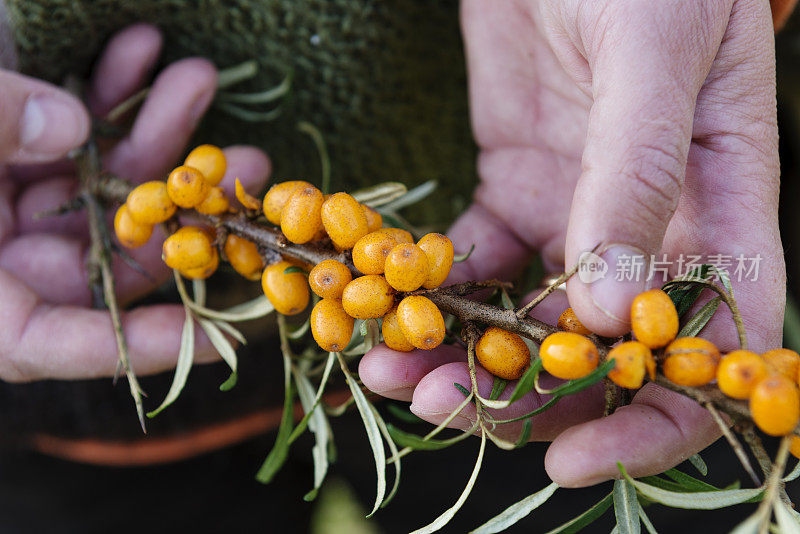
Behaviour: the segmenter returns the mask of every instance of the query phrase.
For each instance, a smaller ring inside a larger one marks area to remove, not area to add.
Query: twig
[[[761,522],[759,528],[759,534],[765,534],[769,531],[769,527],[772,508],[777,494],[783,486],[782,478],[789,452],[792,437],[786,436],[782,440],[770,475],[766,484],[766,491],[764,497],[757,510],[756,514],[761,516]]]

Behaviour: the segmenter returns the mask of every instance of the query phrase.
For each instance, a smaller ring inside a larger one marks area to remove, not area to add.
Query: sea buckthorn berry
[[[174,169],[170,174],[167,180],[167,191],[170,198],[177,206],[184,208],[193,208],[202,202],[206,197],[210,189],[209,185],[199,170],[186,166],[181,166]]]
[[[790,448],[790,453],[797,458],[800,458],[800,437],[796,436],[792,436]]]
[[[212,240],[204,229],[193,226],[184,226],[178,230],[164,241],[162,248],[163,261],[170,267],[182,271],[186,271],[206,266],[212,263],[214,255],[214,248],[212,244]]]
[[[791,433],[800,421],[800,393],[795,383],[782,375],[776,374],[764,379],[755,386],[750,397],[749,405],[753,420],[760,429],[768,435],[781,436]]]
[[[414,243],[414,239],[411,233],[405,230],[397,228],[382,228],[376,231],[382,232],[392,236],[396,240],[398,244],[405,243]]]
[[[629,389],[637,389],[642,386],[646,370],[648,357],[652,360],[652,352],[647,346],[640,342],[636,341],[629,341],[620,344],[612,348],[608,355],[608,360],[615,360],[615,366],[608,374],[608,378],[621,387]]]
[[[281,230],[289,241],[300,244],[311,241],[322,227],[321,208],[323,204],[323,194],[315,187],[311,185],[295,189],[281,212]]]
[[[219,265],[219,254],[216,248],[212,248],[212,259],[208,264],[195,268],[182,270],[178,271],[186,278],[193,279],[206,279],[212,275],[217,269]]]
[[[387,257],[398,243],[391,235],[381,232],[372,232],[359,239],[354,246],[352,252],[352,256],[355,267],[361,272],[365,274],[383,274]]]
[[[150,239],[153,229],[152,225],[136,223],[130,216],[127,207],[124,203],[116,212],[114,220],[114,227],[117,238],[122,245],[128,248],[136,248],[142,246]]]
[[[648,378],[652,381],[656,380],[656,376],[657,366],[656,361],[651,351],[648,352],[645,358],[645,368],[647,372]]]
[[[206,182],[211,186],[216,186],[223,179],[226,169],[226,159],[224,153],[219,147],[213,145],[205,144],[199,146],[192,150],[184,161],[184,165],[195,168],[201,172]]]
[[[362,205],[365,215],[367,222],[368,232],[373,232],[378,230],[382,228],[383,221],[381,214],[372,208],[366,205]]]
[[[413,291],[421,287],[427,278],[429,271],[429,266],[426,254],[419,246],[408,243],[404,243],[396,245],[386,258],[384,269],[386,279],[392,287],[399,291]]]
[[[662,289],[651,289],[636,296],[633,301],[631,309],[631,321],[633,331],[637,339],[652,349],[664,347],[677,336],[679,325],[678,314],[670,297]]]
[[[683,386],[700,386],[710,382],[716,377],[716,371],[720,358],[719,351],[715,345],[709,341],[702,338],[692,337],[677,338],[665,348],[665,359],[663,365],[663,370],[666,377],[675,384]]]
[[[126,202],[128,213],[133,220],[139,224],[148,224],[152,225],[161,223],[172,217],[176,210],[176,206],[168,195],[166,183],[159,181],[151,181],[140,184],[129,193]]]
[[[767,363],[757,354],[746,350],[736,350],[724,356],[717,369],[717,381],[719,389],[728,396],[737,399],[748,399],[755,385],[768,375]]]
[[[321,213],[322,221],[326,232],[336,247],[343,249],[352,248],[359,239],[368,233],[368,223],[363,208],[353,197],[346,193],[336,193],[323,202]]]
[[[765,352],[762,357],[770,370],[781,374],[793,381],[797,381],[800,368],[800,355],[796,352],[792,350],[783,348],[779,348]]]
[[[313,307],[310,319],[310,326],[314,339],[323,350],[330,352],[340,352],[349,344],[354,328],[354,319],[346,313],[340,299],[324,298]]]
[[[426,289],[432,289],[441,285],[446,279],[452,267],[454,255],[454,250],[452,242],[448,237],[438,233],[429,233],[422,237],[417,244],[425,253],[429,265],[428,274],[423,285]]]
[[[575,379],[584,377],[596,369],[599,361],[599,355],[596,347],[587,337],[571,332],[555,332],[547,337],[541,345],[539,353],[544,369],[553,376],[564,379]]]
[[[355,279],[346,285],[342,295],[343,306],[349,315],[359,319],[380,318],[390,311],[394,301],[393,290],[383,276],[377,275],[366,275]]]
[[[230,202],[222,188],[218,187],[211,187],[208,193],[203,201],[195,207],[195,210],[200,213],[208,215],[219,215],[228,211],[230,207]]]
[[[495,327],[489,327],[481,337],[475,347],[475,354],[481,366],[495,376],[508,380],[519,379],[530,363],[530,351],[523,339],[517,334]]]
[[[397,318],[402,332],[406,339],[415,347],[419,349],[430,350],[440,345],[444,339],[445,333],[445,327],[442,315],[437,306],[427,298],[422,296],[410,296],[404,298],[397,307]]]
[[[262,258],[255,243],[246,239],[229,233],[224,246],[225,256],[233,268],[242,276],[250,280],[258,280],[261,276],[262,271],[264,267],[264,263]]]
[[[286,315],[294,315],[300,313],[307,307],[310,296],[309,287],[304,273],[295,272],[285,273],[287,269],[294,266],[291,262],[283,260],[266,267],[262,274],[262,288],[266,296],[274,306],[277,312]]]
[[[273,185],[267,192],[263,200],[263,212],[265,216],[272,224],[281,225],[281,216],[283,209],[294,191],[302,187],[308,187],[312,185],[305,181],[299,181],[287,181]]]
[[[404,352],[409,352],[415,348],[405,337],[400,326],[397,315],[397,307],[393,307],[383,318],[382,323],[382,331],[384,342],[388,347],[394,350]]]
[[[336,260],[328,259],[319,263],[310,271],[308,280],[311,288],[317,295],[323,298],[341,299],[345,288],[352,280],[352,275],[349,269],[342,263]]]
[[[557,327],[562,330],[587,336],[593,333],[581,323],[577,317],[573,309],[569,306],[559,317],[557,323]]]

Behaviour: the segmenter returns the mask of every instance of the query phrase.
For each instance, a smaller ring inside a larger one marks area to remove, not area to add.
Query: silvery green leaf
[[[789,482],[793,481],[799,477],[800,475],[800,459],[795,466],[792,471],[783,478],[783,482]]]
[[[314,488],[303,497],[307,502],[314,499],[326,476],[329,465],[327,449],[330,438],[329,428],[324,410],[319,409],[314,388],[306,375],[293,369],[293,373],[297,387],[298,396],[305,413],[308,417],[308,427],[315,436],[315,443],[312,449],[312,456],[314,463]]]
[[[290,71],[278,85],[264,91],[249,93],[237,93],[225,91],[219,91],[216,96],[217,100],[241,104],[265,104],[276,100],[287,94],[291,86],[293,74]]]
[[[219,328],[242,344],[246,345],[247,342],[243,334],[229,323],[225,321],[217,320],[211,321]]]
[[[717,310],[722,299],[718,296],[717,296],[710,300],[693,316],[685,323],[678,334],[678,337],[695,337],[706,325],[711,319]]]
[[[212,321],[205,319],[198,319],[199,324],[203,329],[214,347],[233,372],[237,373],[237,357],[234,348],[218,327]]]
[[[699,454],[693,454],[688,460],[703,476],[707,476],[708,472],[708,468],[706,464],[702,458]]]
[[[194,302],[201,306],[205,306],[206,300],[206,284],[205,280],[201,279],[193,279],[192,282],[193,290]]]
[[[774,502],[773,507],[775,518],[781,534],[800,534],[800,522],[798,522],[798,516],[796,511],[792,509],[785,503],[779,499]]]
[[[420,201],[431,194],[437,187],[437,180],[429,180],[417,186],[398,198],[381,206],[380,212],[395,212],[401,209],[414,204]]]
[[[601,500],[593,506],[578,516],[572,519],[550,531],[546,534],[568,534],[577,532],[597,519],[605,513],[611,505],[613,501],[613,492],[607,495]]]
[[[757,512],[752,515],[746,519],[736,527],[732,530],[730,534],[758,534],[761,521],[761,515]]]
[[[462,254],[458,254],[454,256],[453,262],[456,263],[460,263],[466,261],[471,255],[475,248],[475,244],[472,244],[467,252]]]
[[[390,463],[394,464],[395,470],[395,477],[393,485],[389,493],[382,504],[384,508],[394,497],[399,487],[401,472],[401,462],[399,452],[396,443],[394,442],[385,422],[380,414],[374,406],[371,406],[374,415],[379,428],[391,453]]]
[[[310,317],[301,325],[293,330],[290,331],[287,335],[290,339],[295,340],[299,339],[309,330],[310,326]]]
[[[373,208],[384,205],[392,201],[401,197],[406,194],[408,190],[405,184],[398,182],[386,182],[355,191],[352,195],[356,200]]]
[[[516,308],[508,293],[505,288],[501,288],[501,301],[503,308],[507,310],[512,310]]]
[[[275,443],[256,475],[256,479],[260,482],[265,484],[269,483],[281,468],[285,462],[287,457],[290,444],[289,438],[292,430],[293,418],[293,391],[291,377],[291,361],[289,355],[285,353],[283,354],[284,372],[284,401],[281,421]]]
[[[176,286],[184,304],[196,313],[206,318],[234,322],[250,320],[262,317],[274,311],[274,308],[267,298],[263,294],[250,301],[234,306],[226,310],[220,311],[213,310],[196,303],[189,296],[182,278],[179,273],[175,271]]]
[[[171,386],[164,400],[158,408],[148,413],[147,416],[151,418],[155,416],[176,400],[185,385],[193,363],[195,338],[194,333],[194,323],[193,316],[190,310],[185,307],[185,320],[181,337],[181,342],[175,372]]]
[[[658,534],[657,531],[647,515],[646,514],[643,507],[639,503],[638,510],[639,516],[643,525],[644,525],[648,533],[649,534]]]
[[[476,529],[470,534],[491,534],[503,531],[527,516],[534,510],[540,506],[550,498],[559,487],[555,482],[551,484],[539,491],[512,505],[505,510]]]
[[[313,403],[314,407],[318,406],[325,389],[329,377],[334,363],[336,359],[336,354],[331,352],[328,357]],[[304,416],[294,429],[292,433],[289,437],[289,442],[292,443],[304,432],[309,422],[311,415],[307,410]]]
[[[613,497],[615,518],[617,522],[617,528],[620,534],[640,534],[639,505],[636,490],[628,481],[624,479],[614,481]]]

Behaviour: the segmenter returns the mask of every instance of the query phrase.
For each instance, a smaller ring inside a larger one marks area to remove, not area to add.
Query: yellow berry
[[[792,436],[791,444],[790,449],[790,453],[797,458],[800,458],[800,437],[796,436]]]
[[[285,271],[295,264],[282,260],[266,267],[262,274],[262,288],[266,296],[274,306],[277,312],[286,315],[294,315],[300,313],[307,307],[310,297],[308,284],[304,274],[297,272],[286,273]]]
[[[398,244],[405,243],[414,243],[414,239],[411,233],[405,230],[397,228],[382,228],[376,231],[382,232],[392,236]]]
[[[159,181],[150,181],[141,184],[133,189],[129,194],[126,201],[128,213],[133,220],[139,224],[147,224],[152,225],[161,223],[172,217],[176,210],[176,206],[168,195],[166,183]]]
[[[581,323],[577,317],[573,309],[569,306],[559,317],[557,323],[557,327],[562,330],[587,336],[593,333]]]
[[[264,267],[264,263],[262,258],[255,243],[246,239],[233,234],[229,234],[224,245],[224,250],[227,260],[238,273],[249,280],[258,280],[261,276],[262,271]]]
[[[352,256],[355,267],[363,274],[383,274],[387,257],[397,244],[397,242],[391,235],[381,232],[372,232],[359,239],[355,244],[352,251]]]
[[[417,244],[424,252],[427,258],[429,267],[427,276],[423,286],[427,289],[432,289],[441,285],[446,279],[452,267],[454,255],[454,249],[451,240],[447,237],[438,233],[429,233],[422,237]]]
[[[336,260],[328,259],[319,263],[310,271],[308,280],[311,288],[318,296],[327,299],[341,299],[345,288],[352,280],[352,275],[349,269],[342,263]]]
[[[791,433],[797,425],[800,418],[800,394],[795,383],[782,375],[777,374],[764,379],[755,386],[750,397],[749,405],[753,420],[762,431],[771,436],[782,436]]]
[[[226,159],[223,151],[219,148],[213,145],[206,144],[199,146],[192,150],[184,161],[184,165],[195,168],[201,172],[207,183],[211,186],[215,186],[220,183],[225,174],[226,168]]]
[[[444,339],[445,333],[445,327],[442,315],[437,306],[428,298],[421,296],[410,296],[404,298],[397,307],[397,319],[404,337],[415,347],[419,349],[430,350],[440,345]]]
[[[392,287],[399,291],[413,291],[421,287],[428,275],[428,260],[423,250],[415,244],[403,243],[395,246],[387,257],[384,268],[386,279]]]
[[[211,187],[208,193],[203,201],[195,207],[195,210],[200,213],[208,215],[219,215],[228,211],[230,207],[230,202],[222,188],[218,187]]]
[[[709,341],[702,338],[692,337],[675,338],[665,349],[665,359],[663,365],[663,371],[666,378],[678,385],[691,387],[704,385],[714,380],[720,357],[719,351],[715,345]]]
[[[321,213],[322,221],[326,232],[336,247],[340,249],[351,249],[359,239],[368,233],[368,226],[363,207],[351,196],[346,193],[335,193],[323,203]]]
[[[359,319],[377,318],[382,317],[391,309],[394,302],[394,292],[383,276],[377,275],[367,275],[353,279],[345,288],[342,295],[343,306],[349,315]]]
[[[136,248],[146,244],[152,234],[153,226],[145,224],[138,224],[131,218],[127,210],[127,206],[124,204],[118,208],[115,215],[114,222],[114,227],[117,238],[122,245],[128,248]]]
[[[217,269],[219,265],[219,254],[216,248],[212,248],[212,259],[208,264],[198,267],[179,271],[185,278],[194,279],[206,279],[212,275]]]
[[[365,215],[367,222],[368,232],[373,232],[378,230],[382,228],[382,216],[377,211],[370,207],[365,205],[362,205]]]
[[[642,386],[647,366],[648,359],[653,359],[651,350],[641,342],[635,341],[628,341],[620,344],[612,348],[608,355],[608,360],[613,360],[616,362],[614,367],[608,374],[608,378],[621,387],[629,389],[637,389]]]
[[[652,349],[664,347],[677,336],[679,325],[678,314],[670,297],[662,289],[653,289],[637,295],[633,301],[631,309],[631,321],[633,331],[637,339]]]
[[[596,369],[599,361],[599,355],[596,346],[587,338],[579,334],[568,332],[555,332],[547,337],[541,345],[539,353],[544,369],[554,377],[570,380],[584,377]]]
[[[514,333],[495,327],[489,327],[481,337],[475,347],[475,352],[477,359],[481,366],[495,376],[508,380],[512,380],[520,378],[530,363],[530,351],[521,337]]]
[[[265,216],[272,224],[281,225],[281,214],[292,193],[296,190],[303,187],[309,187],[312,185],[305,181],[286,181],[272,186],[266,194],[263,200],[263,211]]]
[[[405,337],[400,326],[397,316],[397,307],[395,306],[383,317],[382,324],[382,331],[384,342],[388,347],[394,350],[404,352],[409,352],[415,348]]]
[[[330,352],[340,352],[349,344],[354,328],[354,319],[346,313],[340,299],[324,298],[314,306],[311,314],[310,323],[312,334],[318,345],[324,350]]]
[[[724,356],[718,366],[716,376],[719,389],[728,396],[737,399],[748,399],[756,384],[768,375],[767,363],[757,354],[746,350],[736,350]]]
[[[207,266],[212,263],[215,251],[210,237],[202,228],[191,226],[184,226],[178,230],[164,241],[162,248],[162,258],[168,266],[179,271],[187,271],[201,267]]]
[[[199,204],[204,200],[210,189],[210,187],[201,173],[196,169],[185,166],[181,166],[174,169],[170,174],[167,180],[167,191],[170,198],[177,206],[184,208],[193,208]]]
[[[762,356],[767,365],[770,369],[783,375],[793,381],[797,381],[800,368],[800,355],[793,350],[782,348],[766,351]]]
[[[281,230],[288,240],[294,243],[302,244],[311,241],[322,227],[321,209],[323,202],[323,194],[316,188],[311,185],[295,189],[281,212]]]

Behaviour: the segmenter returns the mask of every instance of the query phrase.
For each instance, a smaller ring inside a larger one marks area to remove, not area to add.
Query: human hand
[[[509,278],[538,250],[549,272],[559,272],[575,264],[581,253],[599,244],[611,268],[605,279],[586,285],[574,276],[568,284],[569,303],[587,328],[610,337],[630,330],[629,311],[633,297],[646,288],[645,276],[626,283],[614,280],[615,265],[622,254],[677,258],[691,254],[761,257],[758,280],[734,280],[734,289],[752,350],[761,351],[780,345],[786,275],[777,223],[778,168],[773,30],[768,3],[750,0],[715,2],[558,0],[493,2],[462,1],[462,22],[467,54],[473,127],[480,150],[478,168],[481,179],[473,205],[448,232],[459,250],[477,245],[468,262],[455,266],[450,280]],[[599,386],[566,399],[533,420],[532,440],[553,440],[545,461],[551,479],[563,486],[585,486],[618,476],[616,462],[620,460],[635,477],[659,473],[715,441],[720,432],[705,410],[687,398],[649,384],[636,393],[632,404],[601,420],[603,396]],[[439,423],[464,400],[452,383],[469,384],[463,352],[451,347],[400,354],[379,346],[364,357],[358,370],[367,387],[388,397],[412,401],[411,411],[432,423]],[[722,308],[702,334],[727,351],[738,344],[730,315]],[[561,295],[547,298],[532,314],[552,324],[567,304]],[[524,414],[546,401],[534,392],[500,413],[503,418]],[[470,405],[451,426],[466,429],[476,415]],[[489,395],[493,377],[479,368],[478,385],[482,395]],[[521,425],[508,424],[497,430],[507,437],[518,437]]]
[[[88,111],[78,99],[49,84],[7,71],[0,71],[0,296],[0,379],[8,381],[87,378],[113,375],[118,362],[114,334],[108,312],[89,309],[90,297],[85,266],[88,246],[88,226],[83,212],[36,220],[33,214],[62,205],[74,195],[78,186],[73,167],[63,156],[86,140],[90,130],[90,114],[102,116],[143,87],[158,58],[163,40],[152,26],[138,25],[125,29],[112,38],[93,71],[88,93]],[[135,182],[162,178],[178,162],[197,124],[214,97],[218,73],[205,59],[191,58],[173,63],[157,76],[129,134],[104,154],[104,169]],[[185,313],[180,305],[156,305],[137,308],[123,314],[123,323],[133,366],[139,375],[154,373],[175,367]],[[156,281],[151,281],[116,259],[114,265],[118,296],[123,303],[147,293],[171,276],[161,260],[162,235],[130,254]],[[242,146],[225,149],[228,166],[222,185],[232,197],[234,176],[254,190],[264,185],[270,170],[270,161],[256,148]],[[197,333],[195,362],[213,361],[219,357],[207,338]]]

